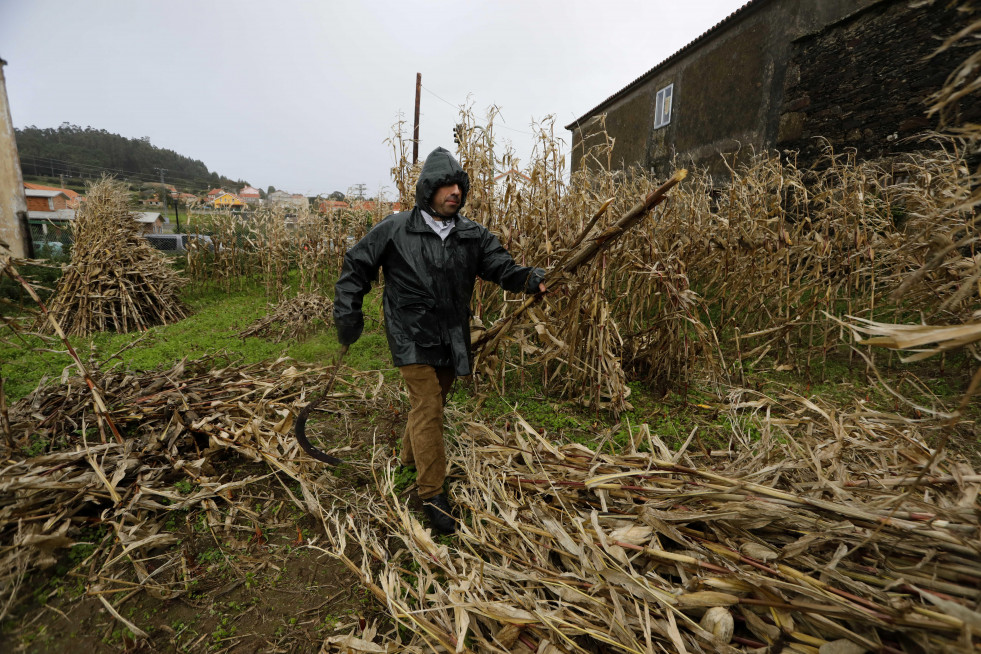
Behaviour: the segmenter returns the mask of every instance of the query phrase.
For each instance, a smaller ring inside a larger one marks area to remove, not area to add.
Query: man
[[[518,266],[493,233],[460,215],[469,190],[469,177],[448,151],[438,147],[427,157],[416,187],[416,203],[414,209],[387,217],[346,253],[340,278],[335,286],[334,319],[340,344],[345,347],[357,341],[363,330],[362,302],[381,266],[385,280],[383,303],[386,333],[394,364],[400,369],[409,395],[410,411],[402,444],[401,465],[416,467],[418,494],[432,526],[443,534],[455,531],[457,524],[443,490],[447,467],[443,434],[443,408],[454,377],[471,374],[470,303],[476,277],[491,281],[512,292],[545,292],[543,269]]]

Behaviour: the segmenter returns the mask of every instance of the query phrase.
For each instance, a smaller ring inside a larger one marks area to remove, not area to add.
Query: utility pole
[[[414,166],[418,160],[419,140],[420,103],[421,91],[421,73],[417,73],[416,84],[414,115],[413,144],[413,155],[412,162]]]
[[[176,219],[176,233],[181,233],[179,211],[179,206],[178,202],[179,198],[179,193],[173,198],[174,202],[174,206]]]
[[[160,173],[160,196],[163,201],[163,205],[166,213],[167,203],[167,199],[169,195],[165,182],[164,176],[168,169],[158,168],[154,169]],[[176,219],[176,233],[180,233],[179,209],[177,202],[177,198],[173,198],[174,202],[175,215]]]
[[[163,202],[165,209],[167,205],[166,198],[167,196],[164,176],[168,169],[158,168],[153,168],[160,173],[160,198]]]

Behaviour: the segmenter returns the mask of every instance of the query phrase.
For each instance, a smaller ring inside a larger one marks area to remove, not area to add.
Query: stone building
[[[606,113],[606,131],[614,139],[613,160],[615,168],[639,166],[665,176],[676,157],[678,167],[693,163],[707,167],[713,175],[726,175],[722,156],[739,151],[800,151],[799,165],[812,163],[822,152],[822,137],[838,150],[855,147],[860,157],[877,158],[923,146],[907,138],[935,127],[935,121],[926,117],[926,98],[941,87],[964,54],[954,51],[931,57],[943,40],[963,27],[966,19],[951,2],[915,3],[905,0],[751,0],[724,20],[571,123],[574,171],[581,165],[584,133],[589,146],[596,117]],[[978,121],[978,108],[964,107]]]
[[[0,58],[0,255],[9,254],[15,257],[33,257],[27,221],[27,207],[20,164],[17,152],[15,135],[7,98],[3,68],[7,63]]]

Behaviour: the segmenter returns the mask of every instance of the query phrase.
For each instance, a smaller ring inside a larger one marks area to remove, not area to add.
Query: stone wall
[[[615,168],[638,166],[663,176],[674,166],[694,164],[707,167],[714,176],[727,174],[722,156],[739,150],[756,152],[773,146],[780,124],[786,76],[793,40],[881,0],[755,0],[629,85],[566,128],[572,130],[574,171],[581,165],[584,135],[588,147],[589,119],[605,112],[607,133],[616,140],[611,159]],[[657,90],[674,83],[671,123],[658,128],[653,127]]]
[[[5,244],[6,249],[0,244],[0,254],[8,253],[15,257],[26,257],[31,255],[25,222],[27,213],[27,209],[20,163],[17,153],[15,135],[7,98],[3,68],[6,63],[0,58],[0,243]]]
[[[878,3],[844,20],[795,41],[785,83],[776,148],[800,151],[798,164],[808,165],[819,158],[825,146],[818,137],[825,137],[837,153],[846,148],[855,148],[860,158],[875,159],[923,148],[923,144],[916,136],[937,127],[936,119],[926,117],[927,97],[942,87],[947,77],[967,54],[958,48],[930,58],[944,39],[963,27],[966,18],[945,1],[914,9],[907,0],[890,0]],[[981,106],[962,106],[962,118],[981,120]]]

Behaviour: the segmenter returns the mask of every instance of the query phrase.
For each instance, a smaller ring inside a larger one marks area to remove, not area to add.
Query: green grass
[[[191,315],[177,324],[156,327],[143,334],[102,334],[70,340],[82,359],[105,367],[118,364],[129,370],[144,371],[169,368],[186,356],[190,360],[225,353],[233,363],[246,364],[287,356],[301,362],[327,366],[335,360],[339,347],[334,329],[326,329],[300,342],[275,343],[271,338],[242,338],[237,334],[269,311],[263,288],[256,283],[228,293],[211,284],[190,285],[183,296]],[[517,371],[508,374],[503,398],[485,385],[479,401],[466,383],[457,382],[451,401],[481,409],[488,420],[508,420],[515,411],[550,439],[578,442],[595,448],[602,440],[607,448],[629,443],[630,430],[644,423],[671,448],[682,444],[697,423],[700,442],[709,447],[723,446],[731,437],[734,427],[713,409],[722,399],[713,390],[696,385],[664,396],[640,382],[631,382],[633,409],[616,418],[546,392],[535,369],[528,369],[523,376]],[[864,361],[839,349],[825,359],[815,355],[808,370],[776,371],[773,356],[758,361],[757,370],[745,369],[746,385],[774,398],[787,390],[808,397],[820,397],[843,407],[865,399],[877,406],[899,409],[895,400],[871,380]],[[43,378],[56,380],[64,373],[75,375],[74,365],[59,342],[47,343],[36,337],[26,337],[30,347],[24,347],[7,331],[0,345],[0,368],[8,400],[15,401],[31,392]],[[876,355],[881,369],[897,380],[901,390],[925,406],[936,406],[938,399],[953,407],[965,389],[969,368],[963,355],[950,355],[945,370],[937,362],[913,367],[899,365],[885,366],[885,354]],[[388,380],[397,380],[398,374],[393,367],[381,323],[381,293],[376,289],[365,298],[366,331],[346,356],[345,364],[357,370],[382,370]],[[39,453],[50,445],[46,440],[27,444]],[[52,272],[44,270],[45,281],[53,286]],[[911,380],[914,368],[922,384]]]
[[[305,341],[276,343],[271,339],[254,337],[242,338],[238,334],[252,323],[267,314],[267,303],[261,286],[252,286],[243,290],[227,293],[213,286],[186,293],[185,300],[190,311],[189,317],[175,324],[155,327],[144,333],[101,333],[88,337],[75,337],[68,339],[85,363],[92,359],[104,367],[121,361],[128,370],[145,371],[172,367],[183,358],[194,359],[225,352],[235,361],[246,364],[288,356],[302,362],[323,365],[332,363],[339,348],[335,330],[330,329],[314,335]],[[34,390],[42,378],[57,378],[68,368],[68,374],[76,374],[72,360],[58,341],[51,347],[35,336],[27,338],[27,347],[17,339],[5,334],[7,343],[0,343],[0,373],[6,380],[4,389],[9,401],[15,401]],[[368,317],[365,334],[351,349],[344,363],[360,370],[387,369],[392,367],[386,341],[378,322],[380,295],[376,290],[365,300],[365,312]]]

